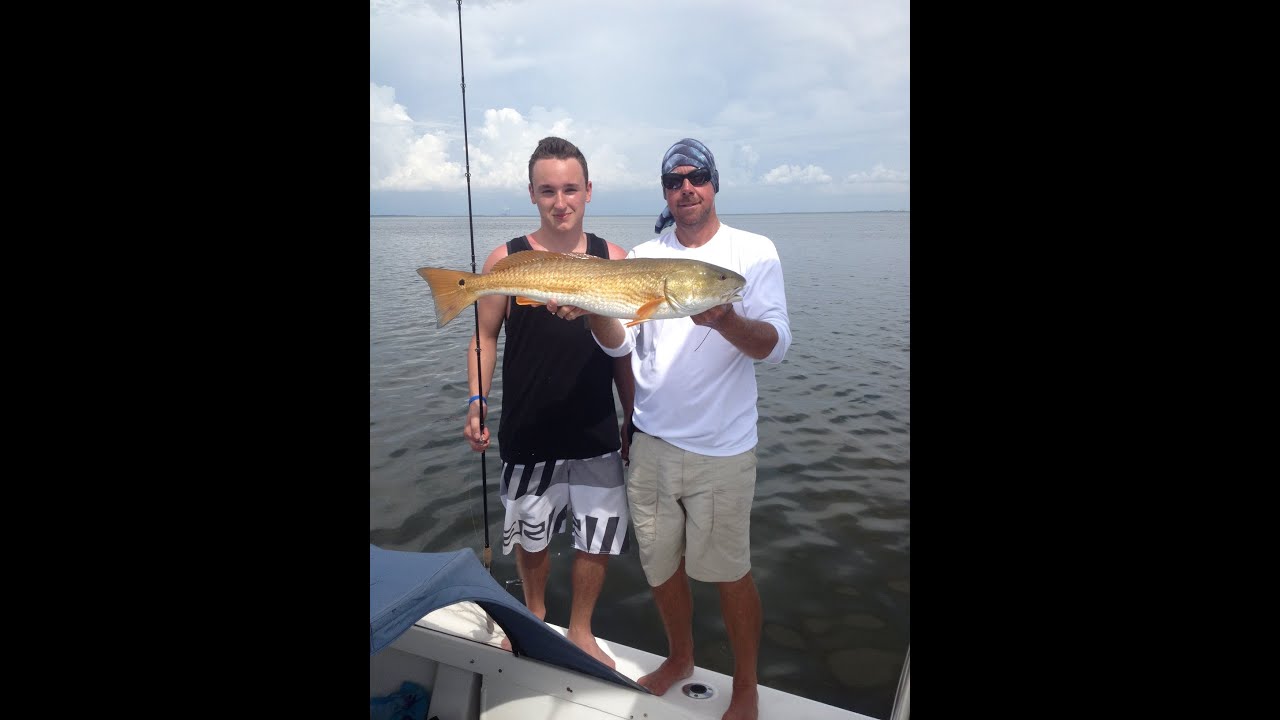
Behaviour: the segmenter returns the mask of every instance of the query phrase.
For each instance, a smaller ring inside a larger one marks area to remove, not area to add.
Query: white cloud
[[[448,139],[430,133],[416,134],[413,121],[403,106],[395,102],[395,90],[370,83],[370,188],[378,190],[446,190],[459,188],[463,179],[461,166],[448,160]]]
[[[803,167],[795,165],[783,165],[768,171],[762,178],[763,182],[770,185],[807,184],[829,183],[832,179],[821,167],[810,165]]]
[[[557,17],[572,19],[548,42],[546,4],[532,0],[464,1],[462,11],[471,187],[509,195],[514,205],[527,190],[527,157],[541,137],[560,134],[578,145],[587,156],[597,206],[624,195],[637,199],[627,206],[645,214],[661,195],[656,184],[662,155],[672,142],[687,136],[701,139],[716,155],[723,189],[759,191],[782,205],[820,186],[830,187],[835,204],[875,188],[898,188],[884,197],[893,207],[831,206],[837,209],[908,209],[910,153],[910,0],[802,0],[784,5],[736,0],[705,0],[693,5],[673,0],[648,0],[644,3],[599,3],[595,0],[557,0]],[[457,0],[373,0],[370,4],[370,191],[456,192],[466,187]]]
[[[881,183],[904,184],[909,183],[909,173],[901,171],[887,169],[884,165],[877,163],[870,172],[852,173],[845,178],[845,182],[858,184],[865,183]]]

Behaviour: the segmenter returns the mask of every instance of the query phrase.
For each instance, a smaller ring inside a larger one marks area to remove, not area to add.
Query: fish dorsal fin
[[[578,260],[595,260],[600,261],[604,259],[585,253],[558,253],[540,250],[527,250],[511,254],[495,263],[490,272],[494,272],[533,263],[547,261],[559,258],[568,258]]]
[[[546,257],[555,254],[546,251],[528,250],[510,254],[500,260],[491,268],[490,272],[494,272],[513,267],[516,267],[530,263],[546,259]]]

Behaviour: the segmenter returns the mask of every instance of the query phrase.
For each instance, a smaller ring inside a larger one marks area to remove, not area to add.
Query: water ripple
[[[765,612],[758,674],[763,684],[875,717],[888,717],[910,634],[910,295],[909,214],[901,213],[725,216],[725,222],[772,238],[782,258],[794,344],[782,364],[756,363],[759,419],[758,474],[751,524],[753,573]],[[458,243],[469,232],[465,218],[370,218],[370,542],[393,549],[448,550],[501,541],[501,508],[498,498],[498,447],[485,454],[483,482],[480,456],[467,449],[461,435],[468,389],[464,364],[475,352],[468,344],[474,327],[469,313],[438,329],[428,287],[413,270],[424,265],[469,269],[469,254]],[[661,655],[666,650],[662,626],[632,547],[610,563],[595,623],[596,634]],[[698,664],[728,675],[733,671],[715,586],[693,583]],[[572,551],[565,535],[553,542],[547,620],[567,625]],[[651,217],[588,218],[589,229],[627,248],[651,237]],[[535,218],[475,218],[475,238],[484,249],[536,226]],[[503,555],[495,546],[493,576],[501,581],[515,578],[514,555]],[[502,406],[495,400],[488,423],[496,436]],[[482,482],[488,486],[488,528],[484,516]],[[500,374],[489,397],[501,398]]]

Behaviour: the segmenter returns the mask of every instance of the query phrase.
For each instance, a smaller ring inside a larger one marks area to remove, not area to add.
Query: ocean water
[[[758,675],[764,685],[879,718],[888,718],[910,639],[910,218],[909,212],[721,216],[724,223],[768,236],[778,248],[784,270],[793,343],[783,364],[756,363],[759,398],[758,480],[751,525],[753,573],[765,614]],[[469,308],[443,328],[437,328],[429,287],[414,270],[429,265],[467,270],[478,267],[498,243],[537,228],[537,217],[370,217],[370,542],[388,549],[426,551],[492,547],[492,576],[522,600],[513,556],[501,552],[502,509],[497,494],[501,469],[496,442],[502,407],[495,401],[488,419],[496,445],[483,457],[469,450],[461,436],[468,391],[464,361],[473,355],[474,312]],[[633,548],[611,561],[592,624],[597,636],[665,656],[665,634]],[[697,664],[731,676],[732,659],[714,585],[692,583]],[[567,626],[572,543],[567,535],[553,540],[547,621]],[[628,249],[652,237],[653,216],[586,217],[585,229]],[[501,343],[492,397],[501,397]]]

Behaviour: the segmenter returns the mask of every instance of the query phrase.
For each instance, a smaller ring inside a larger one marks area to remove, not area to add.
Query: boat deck
[[[422,665],[415,680],[433,689],[431,714],[440,714],[441,719],[518,720],[553,717],[557,720],[658,719],[719,720],[729,705],[732,677],[698,667],[691,676],[660,697],[513,654],[500,648],[504,633],[477,604],[464,602],[438,609],[420,620],[389,648],[416,658],[430,658],[439,663],[433,678],[420,677],[429,671]],[[876,720],[867,716],[760,685],[760,720]],[[660,666],[663,657],[598,637],[601,648],[614,660],[618,671],[634,680]],[[371,669],[371,691],[399,686],[397,678],[375,677]],[[565,628],[548,623],[557,632],[565,636]],[[413,661],[398,655],[400,666]]]

